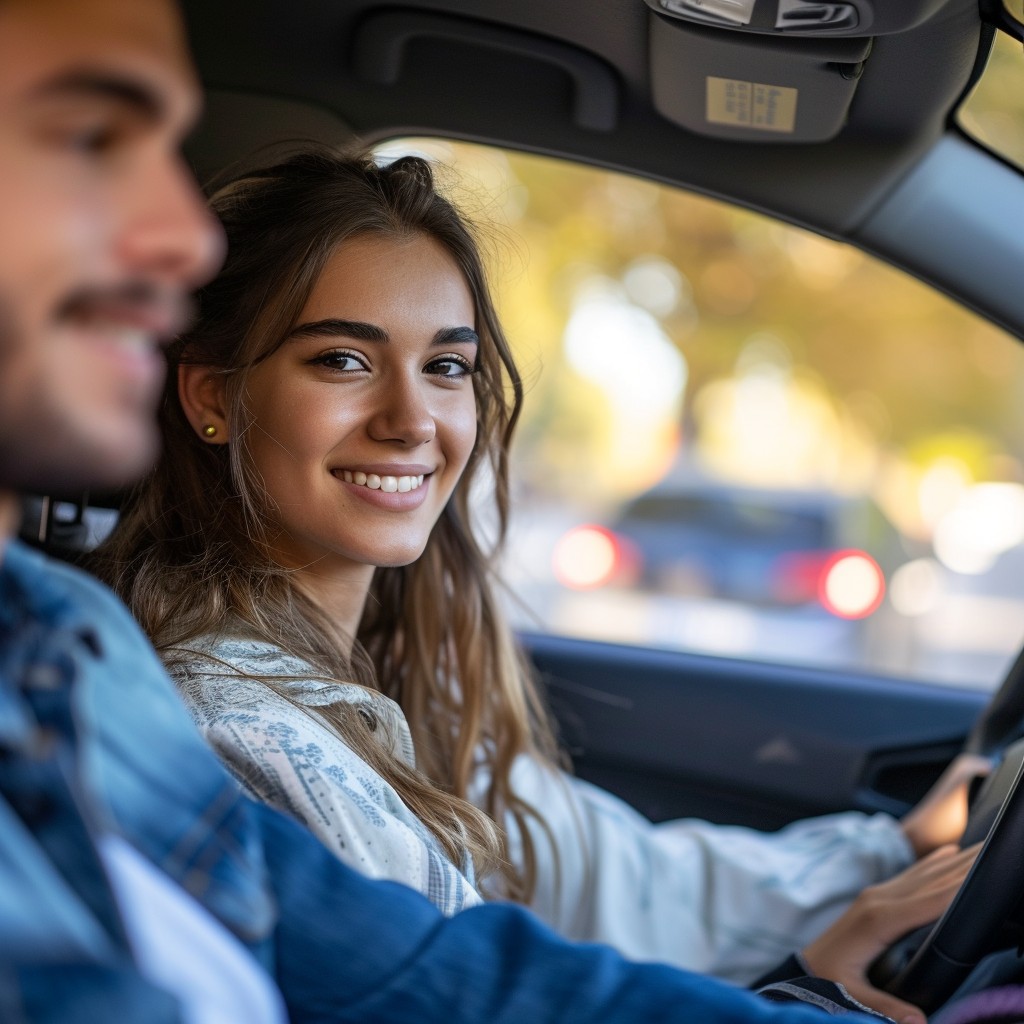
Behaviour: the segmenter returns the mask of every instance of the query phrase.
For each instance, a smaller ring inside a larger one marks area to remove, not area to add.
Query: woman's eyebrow
[[[377,342],[387,342],[390,336],[379,326],[364,322],[335,318],[329,318],[299,325],[289,333],[289,339],[304,337],[347,337],[359,340]]]
[[[479,338],[476,332],[471,328],[463,326],[464,327],[443,328],[436,333],[432,341],[432,346],[444,346],[444,345],[465,343],[479,346]]]

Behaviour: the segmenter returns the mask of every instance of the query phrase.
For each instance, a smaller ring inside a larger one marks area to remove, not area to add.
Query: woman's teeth
[[[344,481],[389,493],[399,492],[403,493],[416,489],[422,485],[425,478],[423,474],[415,476],[396,476],[369,474],[358,471],[343,470],[341,474]]]

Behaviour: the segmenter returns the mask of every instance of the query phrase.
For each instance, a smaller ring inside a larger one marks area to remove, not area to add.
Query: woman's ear
[[[225,444],[230,440],[225,411],[224,377],[210,367],[192,364],[180,364],[178,368],[178,394],[184,412],[193,429],[203,441],[213,444]]]

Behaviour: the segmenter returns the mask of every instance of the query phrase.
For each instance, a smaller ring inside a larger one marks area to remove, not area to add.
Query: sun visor
[[[747,142],[804,143],[829,140],[842,129],[871,45],[870,37],[782,37],[699,26],[650,13],[650,58],[652,98],[657,111],[665,118],[697,134]]]

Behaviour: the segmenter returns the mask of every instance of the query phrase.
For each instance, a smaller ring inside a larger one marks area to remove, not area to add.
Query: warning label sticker
[[[794,88],[707,76],[706,118],[708,122],[785,133],[794,132],[795,124],[798,90]]]

